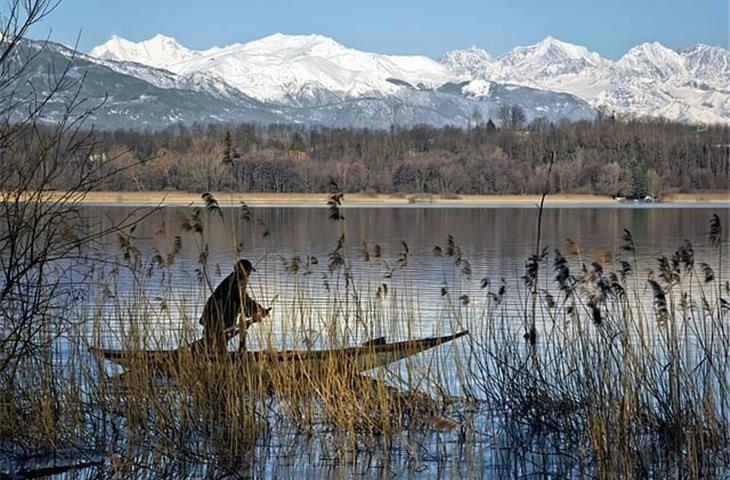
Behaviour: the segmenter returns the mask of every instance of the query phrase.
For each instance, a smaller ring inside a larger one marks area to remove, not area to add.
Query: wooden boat
[[[462,331],[451,335],[432,337],[391,343],[373,342],[358,346],[324,350],[248,351],[232,351],[222,356],[205,353],[199,342],[173,350],[157,350],[135,351],[90,348],[92,354],[128,369],[148,368],[158,372],[170,372],[176,370],[182,359],[198,360],[219,363],[229,362],[242,365],[249,371],[257,368],[270,374],[277,371],[291,371],[292,368],[309,375],[315,372],[328,373],[340,372],[354,374],[383,366],[428,350],[466,335],[469,331]]]

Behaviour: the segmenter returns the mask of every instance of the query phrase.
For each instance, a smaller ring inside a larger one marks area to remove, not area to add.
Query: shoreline
[[[533,206],[540,203],[541,195],[449,195],[415,194],[372,194],[354,193],[344,195],[342,207],[433,206],[445,207],[450,206],[474,207],[485,206]],[[730,204],[730,192],[707,192],[703,193],[679,194],[668,194],[663,201],[658,203],[622,202],[611,197],[588,194],[567,194],[547,195],[545,202],[545,206],[644,206],[701,205],[708,204],[715,205]],[[92,206],[200,206],[204,204],[200,194],[185,192],[120,192],[101,191],[88,193],[80,202]],[[240,206],[243,201],[251,207],[260,206],[326,206],[328,193],[244,193],[214,192],[213,194],[221,207]],[[60,197],[61,192],[49,192],[49,200]]]

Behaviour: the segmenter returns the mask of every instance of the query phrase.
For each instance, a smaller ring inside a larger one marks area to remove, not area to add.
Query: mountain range
[[[189,50],[170,37],[158,35],[139,44],[114,36],[85,55],[57,44],[27,41],[26,48],[39,50],[33,61],[40,65],[28,70],[32,76],[22,80],[27,84],[42,84],[51,69],[39,67],[45,62],[55,65],[71,62],[74,75],[86,78],[80,96],[101,105],[90,118],[97,128],[162,128],[174,124],[225,122],[288,123],[376,128],[420,124],[466,126],[492,117],[496,122],[501,105],[521,105],[529,122],[540,117],[550,121],[593,119],[599,110],[622,115],[663,118],[687,123],[730,123],[730,51],[717,46],[697,45],[676,52],[657,43],[646,43],[633,48],[615,62],[587,49],[548,37],[535,45],[516,48],[497,58],[476,47],[452,51],[436,60],[422,56],[383,55],[351,49],[326,36],[276,34],[251,42],[201,50]],[[46,115],[53,121],[53,110]]]
[[[719,47],[700,44],[678,51],[671,50],[656,42],[642,44],[631,49],[615,63],[583,47],[563,42],[549,36],[536,45],[516,48],[496,60],[482,50],[474,48],[447,53],[440,61],[453,72],[473,78],[483,78],[498,82],[505,82],[547,90],[570,93],[605,111],[641,117],[657,117],[675,121],[693,123],[730,123],[730,51]]]

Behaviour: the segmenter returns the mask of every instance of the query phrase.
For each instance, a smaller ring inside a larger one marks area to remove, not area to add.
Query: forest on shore
[[[616,196],[641,197],[648,195],[659,198],[670,192],[724,191],[730,189],[730,129],[725,126],[701,127],[655,120],[620,120],[605,117],[592,122],[550,124],[543,122],[497,128],[491,121],[466,129],[421,126],[383,130],[317,128],[292,125],[239,125],[181,126],[159,131],[126,131],[96,132],[95,154],[78,159],[80,169],[92,168],[95,161],[118,166],[119,170],[95,188],[114,191],[215,191],[299,193],[327,192],[331,178],[346,192],[460,194],[533,194],[542,192],[547,182],[551,157],[555,161],[549,176],[550,193],[587,193]]]

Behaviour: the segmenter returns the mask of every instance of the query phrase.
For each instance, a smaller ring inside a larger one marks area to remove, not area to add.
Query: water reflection
[[[253,293],[263,300],[275,298],[276,308],[281,309],[291,304],[295,289],[304,284],[310,289],[315,303],[325,298],[322,276],[328,272],[327,259],[341,234],[345,233],[348,261],[357,280],[375,290],[383,283],[391,287],[402,286],[406,276],[418,295],[418,308],[431,322],[442,307],[442,286],[449,285],[468,295],[479,295],[481,279],[486,278],[495,286],[502,277],[513,287],[519,286],[526,258],[534,252],[537,210],[530,208],[344,208],[345,222],[330,222],[325,208],[273,208],[251,208],[251,221],[243,220],[240,209],[224,207],[222,216],[201,214],[205,234],[201,237],[181,227],[191,213],[191,208],[164,208],[143,220],[133,234],[135,246],[148,258],[159,252],[164,257],[174,248],[175,237],[179,236],[182,248],[171,270],[174,297],[186,300],[183,307],[191,318],[197,318],[201,307],[210,292],[210,285],[200,281],[200,256],[206,244],[208,282],[214,286],[230,271],[238,256],[253,259],[258,265],[258,273],[252,283]],[[586,259],[596,258],[608,263],[619,256],[623,229],[630,229],[634,235],[638,265],[641,271],[656,267],[656,259],[660,254],[671,255],[685,238],[693,242],[696,257],[712,264],[716,257],[706,239],[709,219],[713,213],[718,213],[726,225],[730,223],[730,210],[721,206],[714,208],[553,208],[544,211],[542,246],[569,252],[569,240],[575,242]],[[471,279],[458,275],[453,266],[434,256],[434,245],[444,245],[449,235],[453,236],[472,272]],[[306,280],[286,274],[281,261],[295,256],[304,262],[308,257],[317,259],[317,265],[311,265]],[[103,225],[128,213],[130,209],[90,207],[86,214]],[[407,269],[403,272],[394,267],[402,246],[402,241],[407,243],[410,255]],[[379,261],[364,262],[360,252],[365,248],[371,251],[378,245],[384,257]],[[121,254],[115,238],[103,245],[104,255],[112,257]],[[159,285],[150,282],[147,293],[154,294]]]

